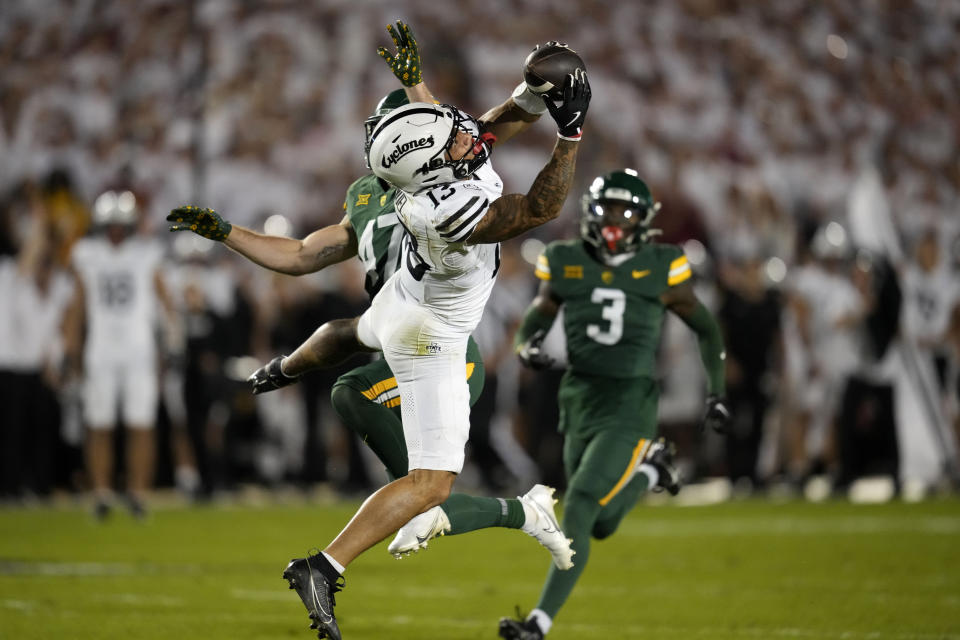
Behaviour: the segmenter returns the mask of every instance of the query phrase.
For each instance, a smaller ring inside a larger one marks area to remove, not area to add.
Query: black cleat
[[[92,510],[92,514],[95,520],[99,522],[103,522],[110,516],[112,508],[110,503],[101,499],[96,501]]]
[[[147,510],[143,502],[139,499],[129,495],[126,500],[126,506],[130,514],[135,520],[142,521],[146,519],[148,514]]]
[[[499,630],[498,635],[505,640],[543,640],[544,635],[535,621],[531,619],[524,621],[508,618],[501,618],[499,625]]]
[[[657,484],[652,489],[656,491],[666,490],[672,495],[677,495],[680,488],[680,474],[674,463],[674,457],[677,449],[673,443],[667,441],[663,438],[660,438],[649,446],[642,462],[649,464],[657,470],[659,476]]]
[[[321,556],[318,554],[291,560],[282,575],[289,583],[289,588],[295,589],[308,612],[311,620],[310,628],[317,630],[319,639],[341,640],[341,634],[334,613],[335,599],[334,594],[342,590],[344,583],[342,576],[335,582],[331,582],[321,570]]]

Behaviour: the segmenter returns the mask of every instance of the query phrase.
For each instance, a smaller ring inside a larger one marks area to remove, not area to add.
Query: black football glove
[[[255,395],[275,390],[293,384],[299,380],[298,376],[292,377],[288,376],[281,371],[281,363],[285,356],[278,356],[273,359],[266,365],[255,371],[247,380],[253,384],[253,394]]]
[[[547,108],[558,127],[558,135],[564,139],[577,141],[581,138],[582,128],[592,95],[586,72],[578,68],[574,74],[568,74],[562,92],[562,98],[559,103],[549,98],[544,100]]]
[[[172,210],[165,219],[173,224],[168,227],[170,232],[189,230],[209,239],[223,242],[232,230],[232,225],[226,221],[215,211],[211,209],[192,206],[182,206]]]
[[[701,427],[701,430],[709,427],[718,434],[725,434],[729,433],[731,418],[731,413],[724,398],[714,394],[710,394],[706,400],[706,407]]]
[[[542,328],[532,334],[529,339],[522,344],[517,351],[517,354],[524,366],[536,370],[540,370],[550,368],[555,364],[555,360],[542,352],[542,343],[547,334]]]
[[[405,87],[412,87],[422,82],[422,66],[417,42],[412,32],[407,24],[401,21],[397,21],[395,30],[393,25],[388,25],[387,29],[397,49],[396,55],[392,54],[384,47],[379,47],[377,52],[387,63],[394,74]]]

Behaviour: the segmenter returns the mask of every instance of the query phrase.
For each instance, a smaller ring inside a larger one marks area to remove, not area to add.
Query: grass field
[[[589,567],[549,637],[553,640],[581,638],[840,639],[859,640],[960,639],[960,500],[947,499],[915,504],[871,505],[739,502],[707,507],[637,507],[612,539],[594,545]],[[147,522],[135,522],[121,512],[99,526],[81,509],[0,509],[0,638],[13,640],[111,638],[233,640],[314,638],[301,603],[279,576],[288,559],[330,540],[357,505],[175,508],[155,511]],[[436,540],[427,551],[399,562],[387,556],[385,542],[355,562],[346,573],[347,589],[339,595],[337,613],[346,640],[381,639],[399,640],[495,638],[498,617],[534,606],[548,561],[546,552],[521,532],[498,529]]]

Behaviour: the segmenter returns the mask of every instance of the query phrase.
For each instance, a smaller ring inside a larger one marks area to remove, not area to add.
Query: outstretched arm
[[[193,206],[183,206],[172,210],[166,219],[172,223],[168,229],[172,232],[189,230],[207,238],[219,241],[259,265],[278,272],[293,275],[300,275],[314,272],[357,255],[357,240],[355,232],[345,216],[339,224],[319,229],[301,240],[287,237],[260,234],[250,229],[226,222],[216,211]]]
[[[420,55],[418,42],[408,24],[398,20],[395,27],[392,23],[386,27],[395,47],[394,53],[385,47],[379,47],[377,51],[403,86],[408,100],[412,102],[436,103],[437,101],[423,79],[423,65]],[[501,144],[523,131],[539,118],[547,109],[542,99],[531,92],[523,82],[507,100],[491,109],[478,120],[485,125],[484,130],[493,134],[498,138],[493,144]]]
[[[224,242],[224,244],[254,262],[269,269],[291,275],[299,275],[316,272],[326,267],[343,261],[357,255],[357,237],[352,227],[345,217],[339,224],[328,226],[315,231],[302,240],[284,237],[263,235],[242,227],[235,226]]]
[[[500,145],[529,128],[531,124],[537,121],[547,108],[542,98],[530,92],[525,83],[521,83],[507,100],[491,109],[479,118],[486,132],[492,133],[496,138],[494,145]]]
[[[509,239],[556,218],[569,192],[574,174],[576,155],[583,125],[591,97],[591,90],[585,74],[578,70],[574,75],[568,75],[561,102],[557,104],[550,100],[544,103],[558,126],[558,139],[550,159],[535,180],[527,194],[511,194],[503,196],[494,201],[487,212],[471,233],[467,244],[494,243]]]
[[[557,217],[570,189],[575,170],[578,142],[558,138],[551,159],[538,175],[527,194],[508,194],[497,199],[474,229],[467,241],[468,244],[494,243],[510,239]]]

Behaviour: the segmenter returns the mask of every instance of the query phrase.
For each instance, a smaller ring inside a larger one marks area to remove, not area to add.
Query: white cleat
[[[411,519],[407,524],[400,528],[395,537],[388,547],[388,552],[398,559],[405,555],[427,548],[429,540],[439,535],[443,535],[451,530],[451,524],[446,514],[440,506],[436,506]]]
[[[554,512],[554,505],[559,501],[553,497],[555,489],[541,484],[537,484],[523,496],[517,498],[536,515],[535,519],[525,522],[522,529],[550,551],[556,567],[562,570],[573,568],[572,556],[576,553],[571,547],[572,539],[568,539],[561,529]]]

